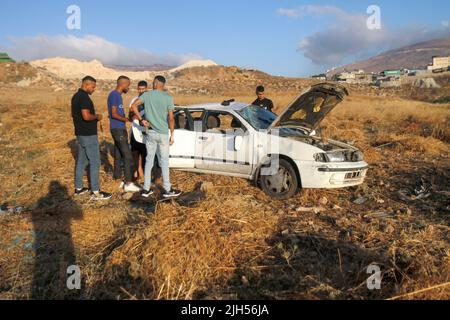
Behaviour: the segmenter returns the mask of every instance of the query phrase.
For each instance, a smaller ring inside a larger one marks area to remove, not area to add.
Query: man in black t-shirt
[[[89,165],[89,174],[91,186],[92,200],[107,200],[111,198],[111,194],[100,192],[99,182],[100,162],[100,150],[97,133],[97,123],[103,119],[102,115],[95,113],[94,105],[90,97],[94,92],[96,88],[96,80],[89,76],[83,78],[81,87],[73,97],[71,102],[72,116],[75,129],[75,133],[78,143],[78,154],[76,167],[75,184],[75,196],[79,196],[90,191],[88,188],[83,188],[83,177],[87,166]]]
[[[256,92],[257,98],[252,104],[260,107],[271,112],[273,112],[273,108],[274,108],[273,102],[265,97],[265,89],[263,86],[259,86],[256,88]]]

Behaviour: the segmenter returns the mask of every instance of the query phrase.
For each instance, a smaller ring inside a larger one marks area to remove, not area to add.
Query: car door
[[[185,109],[179,110],[175,113],[175,121],[176,125],[174,143],[170,148],[170,159],[169,164],[171,168],[178,169],[193,169],[195,166],[195,159],[196,136],[196,132],[189,130],[189,126],[186,124],[189,117],[189,112]],[[184,117],[184,121],[180,119]]]
[[[253,137],[245,127],[237,128],[230,127],[229,124],[222,124],[220,128],[209,128],[204,124],[204,132],[199,132],[197,136],[195,163],[195,168],[222,173],[239,174],[249,175],[252,171],[253,143]],[[240,122],[233,114],[226,112],[207,112],[204,117],[204,122],[208,122],[208,117],[215,116],[237,120]],[[236,138],[239,136],[240,141],[239,150],[235,150]]]

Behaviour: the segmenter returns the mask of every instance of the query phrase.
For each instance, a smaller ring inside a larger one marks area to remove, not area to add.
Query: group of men
[[[169,148],[175,141],[175,124],[174,111],[175,107],[173,99],[165,90],[166,80],[163,76],[156,76],[153,81],[153,90],[149,91],[147,82],[141,80],[138,84],[138,90],[139,96],[133,99],[127,117],[123,103],[123,95],[129,92],[131,81],[127,76],[118,77],[116,88],[109,94],[107,102],[111,134],[114,141],[114,179],[120,182],[120,188],[131,193],[140,192],[143,197],[147,198],[154,194],[152,186],[152,174],[156,156],[157,164],[161,169],[163,182],[162,197],[166,199],[175,198],[182,193],[178,190],[173,189],[170,181],[169,160]],[[99,180],[100,164],[100,147],[98,139],[98,123],[103,120],[102,114],[97,114],[93,102],[90,97],[96,90],[96,80],[90,76],[86,76],[82,81],[81,87],[72,99],[72,116],[79,148],[76,165],[75,184],[75,196],[80,196],[90,192],[93,200],[109,200],[113,195],[101,191]],[[273,112],[273,102],[265,97],[264,87],[258,86],[256,90],[257,99],[252,104]],[[83,187],[83,176],[87,167],[89,167],[89,176],[90,188]],[[132,129],[129,141],[126,123],[132,123]],[[143,189],[135,182],[144,177],[144,184]]]

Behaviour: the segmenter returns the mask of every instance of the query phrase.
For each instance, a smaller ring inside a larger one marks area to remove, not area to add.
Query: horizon
[[[191,60],[211,60],[220,65],[260,70],[273,75],[293,77],[304,77],[325,72],[330,69],[359,61],[412,44],[450,37],[450,10],[435,10],[436,7],[450,8],[448,1],[434,0],[432,4],[382,0],[375,3],[371,1],[266,1],[262,3],[242,2],[235,0],[223,3],[200,0],[194,3],[177,1],[170,5],[137,1],[135,6],[116,6],[117,2],[97,1],[93,3],[81,0],[76,3],[69,1],[54,2],[46,0],[39,3],[24,1],[3,4],[3,9],[0,15],[0,51],[8,53],[12,59],[29,61],[58,57],[70,58],[82,61],[100,60],[104,66],[149,67],[156,65],[166,65],[176,67]],[[21,12],[20,17],[10,12]]]

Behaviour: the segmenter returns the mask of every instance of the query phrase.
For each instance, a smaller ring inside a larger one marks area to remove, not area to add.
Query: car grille
[[[354,172],[348,173],[346,174],[345,179],[348,180],[360,178],[362,177],[362,171],[356,171],[358,172]]]

